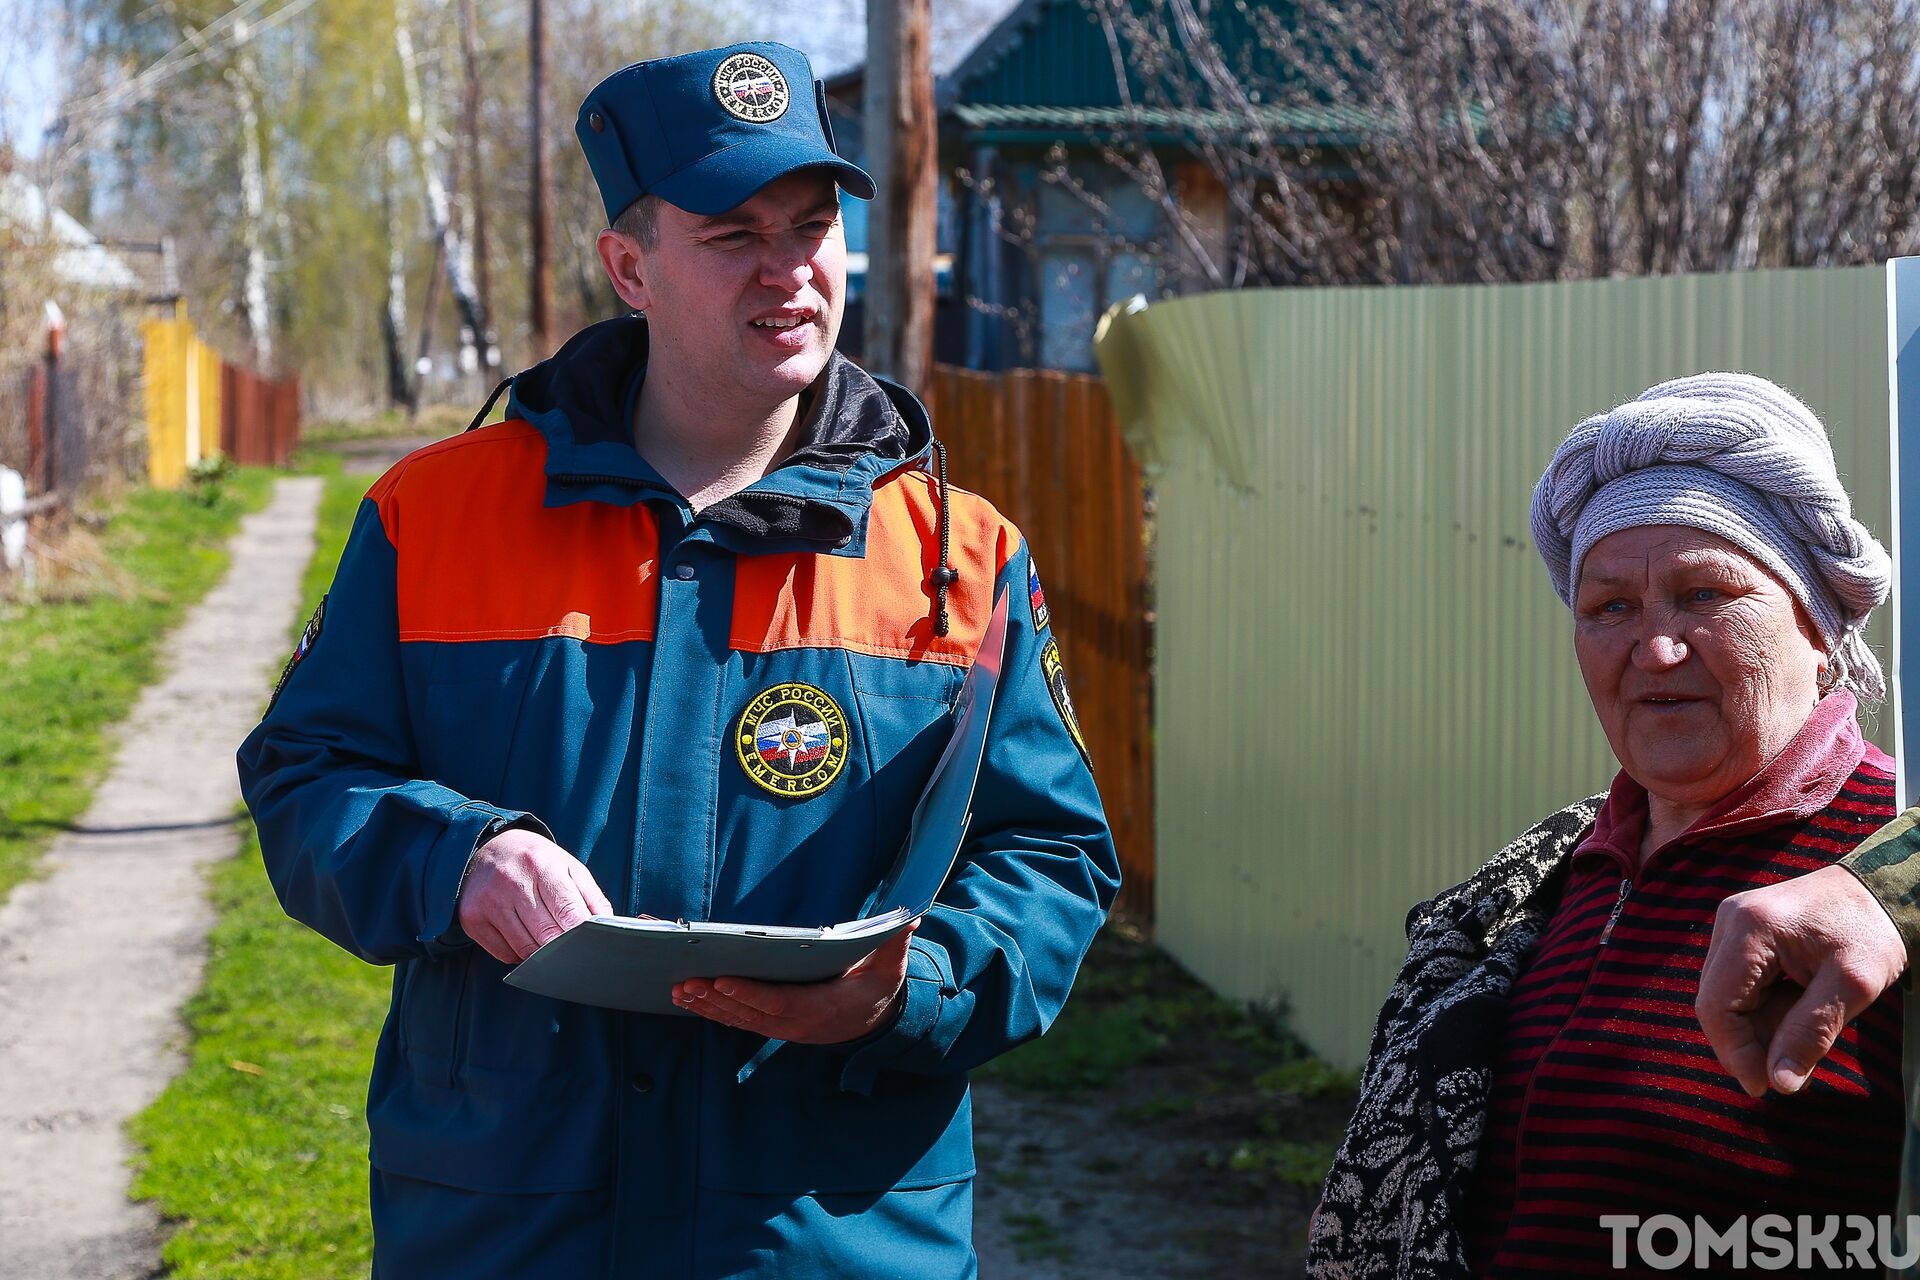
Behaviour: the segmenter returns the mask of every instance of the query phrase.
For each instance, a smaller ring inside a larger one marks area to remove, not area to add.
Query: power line
[[[198,31],[189,33],[181,42],[127,82],[66,104],[55,129],[86,114],[138,103],[175,76],[217,55],[230,51],[279,26],[310,7],[316,0],[292,0],[251,26],[244,20],[267,0],[243,0]],[[222,40],[216,46],[209,40]]]
[[[266,0],[242,0],[234,7],[211,21],[197,31],[186,31],[179,43],[126,83],[97,95],[112,98],[139,91],[150,84],[156,84],[193,65],[205,56],[211,39],[217,38],[225,29],[241,19],[250,11],[258,8]]]

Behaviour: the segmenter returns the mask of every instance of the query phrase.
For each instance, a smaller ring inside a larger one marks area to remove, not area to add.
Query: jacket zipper
[[[1631,878],[1622,878],[1618,896],[1599,939],[1599,946],[1606,946],[1621,914],[1632,887]]]
[[[630,477],[606,475],[568,474],[556,474],[550,477],[554,482],[568,484],[588,484],[609,483],[632,489],[646,488],[645,483]]]

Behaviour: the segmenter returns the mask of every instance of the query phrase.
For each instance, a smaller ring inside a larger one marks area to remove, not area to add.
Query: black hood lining
[[[631,417],[651,348],[645,316],[633,314],[591,325],[571,338],[555,355],[511,379],[515,398],[526,410],[564,413],[576,444],[620,443],[632,447]],[[884,463],[903,462],[926,448],[928,442],[898,410],[881,384],[836,350],[806,395],[795,449],[780,466],[805,466],[842,474],[870,456]]]
[[[804,465],[842,473],[869,455],[890,462],[903,462],[916,451],[910,427],[879,382],[836,350],[812,388],[797,435],[796,449],[781,465]]]
[[[934,587],[933,618],[936,635],[948,633],[947,591],[960,575],[949,563],[950,518],[945,451],[922,414],[904,415],[885,386],[836,350],[830,353],[825,369],[803,398],[796,448],[776,469],[803,467],[846,477],[858,466],[873,467],[868,483],[931,448],[937,459],[939,556],[931,580]],[[553,357],[498,385],[467,430],[483,422],[502,391],[511,385],[518,405],[535,413],[563,413],[576,445],[615,443],[632,447],[630,424],[650,350],[646,317],[634,314],[592,325],[575,335]],[[728,526],[753,539],[800,542],[842,548],[851,544],[857,527],[854,514],[832,502],[776,492],[747,490],[711,505],[701,518]],[[573,483],[591,483],[593,475],[555,477]],[[612,480],[631,485],[632,477],[608,476]]]

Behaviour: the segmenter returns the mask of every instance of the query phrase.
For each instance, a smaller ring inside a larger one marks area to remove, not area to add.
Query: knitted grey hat
[[[1665,382],[1609,412],[1580,422],[1559,447],[1533,493],[1530,528],[1557,593],[1571,609],[1583,557],[1599,539],[1623,529],[1653,525],[1682,525],[1713,533],[1739,546],[1771,572],[1801,604],[1822,635],[1837,681],[1870,704],[1884,696],[1883,673],[1860,634],[1870,611],[1888,597],[1892,569],[1886,549],[1853,516],[1824,428],[1806,405],[1779,386],[1751,374],[1711,372]]]

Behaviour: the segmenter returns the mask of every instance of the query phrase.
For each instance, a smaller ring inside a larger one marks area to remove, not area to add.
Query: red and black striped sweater
[[[1751,1099],[1718,1063],[1694,1015],[1694,1001],[1718,903],[1733,893],[1796,876],[1836,861],[1895,816],[1892,761],[1860,737],[1850,695],[1827,696],[1781,756],[1635,869],[1647,817],[1647,793],[1622,772],[1588,837],[1574,854],[1562,900],[1529,966],[1515,984],[1464,1226],[1477,1274],[1493,1277],[1574,1274],[1612,1274],[1612,1236],[1598,1220],[1608,1214],[1701,1216],[1722,1224],[1745,1214],[1881,1214],[1894,1209],[1904,1122],[1901,1083],[1902,1022],[1899,993],[1888,993],[1849,1026],[1800,1094]]]

